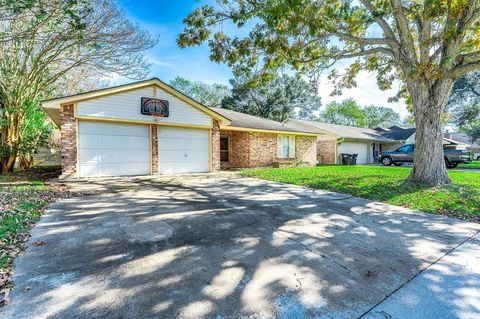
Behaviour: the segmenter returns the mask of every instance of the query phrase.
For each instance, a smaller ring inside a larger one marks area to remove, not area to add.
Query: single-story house
[[[456,132],[454,133],[445,133],[444,136],[446,138],[464,143],[468,145],[474,154],[475,158],[480,157],[480,144],[478,143],[474,143],[470,137],[466,134],[461,132]]]
[[[316,165],[316,140],[318,134],[307,129],[297,128],[281,123],[222,109],[209,108],[176,90],[158,79],[153,79],[45,101],[41,105],[61,131],[62,177],[86,177],[210,172],[226,168],[269,166],[279,162],[284,162],[290,165]]]
[[[387,139],[394,140],[395,142],[388,145],[384,150],[385,151],[395,150],[401,146],[406,144],[413,143],[414,141],[415,128],[404,128],[397,126],[392,126],[388,128],[375,128],[374,130]]]
[[[363,164],[374,163],[378,158],[379,153],[390,145],[396,142],[383,136],[376,131],[371,129],[341,125],[296,119],[287,119],[284,123],[297,129],[310,130],[319,134],[317,138],[317,150],[318,162],[324,164],[334,164],[341,163],[340,157],[342,153],[351,154],[358,154],[357,159],[357,164]]]
[[[415,136],[416,128],[402,128],[397,126],[393,126],[388,128],[374,128],[378,133],[386,138],[396,141],[395,142],[386,146],[385,151],[394,150],[403,145],[408,144],[415,144]],[[449,149],[466,149],[470,147],[470,145],[456,138],[452,138],[452,136],[448,136],[444,135],[443,142],[444,148]]]

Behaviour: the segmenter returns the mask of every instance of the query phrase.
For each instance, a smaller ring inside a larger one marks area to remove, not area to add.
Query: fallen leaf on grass
[[[38,241],[31,243],[35,246],[39,246],[46,245],[46,242],[42,241]]]

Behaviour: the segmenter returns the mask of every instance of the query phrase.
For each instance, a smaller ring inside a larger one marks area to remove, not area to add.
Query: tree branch
[[[474,62],[463,64],[453,68],[451,72],[450,73],[450,77],[454,79],[454,80],[466,74],[479,69],[480,67],[480,61],[475,61],[477,62]]]
[[[383,47],[375,47],[377,48],[372,48],[351,53],[347,53],[338,55],[338,59],[346,59],[351,58],[358,57],[379,53],[390,56],[394,55],[390,48]]]
[[[416,64],[418,63],[415,45],[410,28],[409,28],[407,19],[400,0],[390,0],[393,16],[396,22],[396,23],[400,38],[404,48],[405,48],[411,63]]]
[[[392,39],[392,40],[396,40],[395,34],[394,33],[390,26],[385,19],[384,19],[378,14],[376,9],[375,7],[370,1],[366,0],[360,0],[360,1],[368,10],[369,11],[376,22],[382,29],[386,36]],[[397,44],[399,44],[398,41]]]
[[[470,53],[462,54],[457,57],[457,61],[461,62],[460,63],[460,65],[469,63],[476,62],[480,61],[480,51],[476,51]]]
[[[385,38],[365,38],[353,36],[349,34],[341,33],[343,32],[333,31],[332,34],[338,37],[343,40],[347,41],[354,42],[361,45],[387,45],[389,41]]]

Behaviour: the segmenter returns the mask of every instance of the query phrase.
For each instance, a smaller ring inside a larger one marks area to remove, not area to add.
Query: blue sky
[[[121,5],[125,8],[129,18],[133,21],[138,23],[153,34],[159,37],[159,44],[147,52],[147,56],[152,64],[151,77],[158,77],[167,83],[178,75],[188,79],[208,83],[219,83],[228,84],[228,80],[232,77],[232,73],[227,66],[211,62],[209,58],[209,50],[207,45],[183,49],[178,48],[176,44],[176,38],[183,28],[182,19],[197,7],[214,0],[120,0]],[[329,97],[332,87],[325,75],[320,83],[319,92],[324,105],[333,100],[340,100],[351,97],[355,99],[362,105],[370,104],[388,106],[404,116],[408,113],[402,103],[396,104],[388,103],[387,99],[395,94],[394,90],[387,92],[382,92],[377,88],[374,74],[362,73],[359,78],[357,88],[345,91],[342,97]],[[118,78],[113,80],[114,84],[128,83],[132,80]]]
[[[148,51],[147,55],[152,63],[152,69],[151,76],[155,76],[167,82],[179,75],[188,79],[202,81],[208,83],[227,83],[232,76],[229,68],[224,65],[214,63],[209,60],[209,50],[206,45],[184,49],[177,48],[176,39],[183,29],[182,19],[198,6],[206,2],[204,1],[186,0],[161,0],[157,1],[149,0],[121,0],[121,3],[127,11],[129,18],[138,23],[153,34],[159,36],[159,42],[156,47]]]

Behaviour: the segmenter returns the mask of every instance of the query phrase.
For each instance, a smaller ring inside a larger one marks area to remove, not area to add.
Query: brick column
[[[212,144],[212,172],[216,172],[220,171],[220,127],[218,121],[214,120],[213,121],[212,136],[211,140]]]
[[[71,177],[76,174],[77,158],[77,142],[76,138],[77,130],[77,125],[76,121],[74,117],[74,107],[73,103],[68,105],[63,105],[60,107],[61,127],[61,137],[62,173],[62,177]]]
[[[152,153],[151,151],[152,157],[152,174],[154,174],[158,173],[159,169],[158,144],[158,126],[156,125],[152,125],[150,126],[151,130],[151,138],[152,146],[151,144]]]

